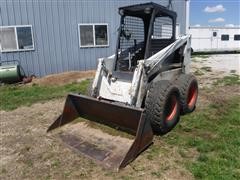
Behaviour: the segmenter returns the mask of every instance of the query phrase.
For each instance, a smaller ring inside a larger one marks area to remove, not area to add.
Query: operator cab
[[[166,7],[153,3],[146,3],[132,6],[128,6],[119,8],[119,13],[121,17],[117,46],[115,70],[118,71],[133,72],[137,65],[139,60],[146,59],[158,52],[169,45],[175,41],[176,19],[176,13],[167,9]]]

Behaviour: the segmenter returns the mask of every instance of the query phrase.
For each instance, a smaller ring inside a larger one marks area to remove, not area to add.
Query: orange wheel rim
[[[195,105],[197,97],[197,89],[195,85],[193,84],[192,84],[189,90],[187,102],[188,107],[191,108]]]
[[[169,106],[168,104],[169,108],[169,112],[167,114],[166,119],[167,121],[171,121],[175,116],[177,112],[177,108],[178,104],[177,101],[176,96],[172,96],[170,102]]]

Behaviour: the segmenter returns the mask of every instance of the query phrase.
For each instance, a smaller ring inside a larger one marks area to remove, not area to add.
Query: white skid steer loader
[[[160,5],[153,3],[147,3],[118,8],[121,19],[117,43],[116,54],[106,58],[100,58],[95,77],[91,87],[91,91],[90,96],[75,94],[69,94],[67,98],[63,112],[57,120],[49,127],[49,131],[68,123],[77,126],[77,123],[69,123],[80,117],[107,125],[130,133],[136,137],[129,143],[120,144],[121,140],[114,140],[114,138],[101,138],[101,132],[97,131],[89,135],[81,135],[87,130],[84,128],[70,128],[72,132],[61,133],[60,137],[66,144],[75,150],[95,160],[103,165],[107,168],[119,169],[124,167],[133,160],[145,149],[153,142],[153,134],[162,135],[173,129],[178,122],[181,114],[185,114],[191,112],[195,109],[198,93],[198,84],[196,78],[190,74],[190,58],[191,48],[189,35],[175,37],[176,25],[176,13]],[[115,146],[110,144],[115,141]]]

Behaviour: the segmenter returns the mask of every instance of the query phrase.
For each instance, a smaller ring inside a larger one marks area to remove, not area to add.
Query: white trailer
[[[203,27],[199,26],[201,27],[191,27],[189,28],[189,32],[192,36],[191,46],[193,52],[218,52],[223,51],[221,52],[228,51],[240,51],[240,27]]]

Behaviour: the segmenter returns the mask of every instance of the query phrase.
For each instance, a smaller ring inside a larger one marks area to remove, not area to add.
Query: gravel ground
[[[197,77],[198,79],[200,88],[207,87],[211,87],[213,83],[219,79],[224,77],[227,76],[236,75],[240,75],[240,54],[223,54],[219,55],[200,55],[192,57],[191,70]]]
[[[211,55],[208,57],[203,59],[200,55],[200,57],[193,58],[197,61],[198,65],[200,61],[201,65],[202,66],[211,67],[213,71],[219,72],[223,72],[228,73],[235,72],[236,74],[240,74],[240,54],[222,54],[220,55]],[[193,62],[193,65],[197,63]]]

